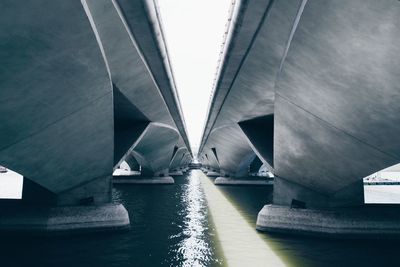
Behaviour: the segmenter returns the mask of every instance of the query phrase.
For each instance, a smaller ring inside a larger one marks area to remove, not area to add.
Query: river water
[[[123,203],[130,213],[132,230],[125,232],[82,235],[73,235],[41,238],[37,237],[33,238],[22,237],[18,238],[0,237],[0,266],[90,266],[94,267],[103,266],[226,266],[223,250],[218,241],[218,234],[215,229],[200,180],[207,178],[199,172],[194,171],[186,175],[175,177],[175,185],[123,185],[115,186],[113,193],[114,201]],[[275,235],[257,233],[268,244],[287,266],[400,266],[399,260],[400,241],[379,241],[333,240]],[[257,213],[265,203],[270,203],[272,198],[272,187],[228,187],[218,187],[229,201],[249,223],[255,227]]]

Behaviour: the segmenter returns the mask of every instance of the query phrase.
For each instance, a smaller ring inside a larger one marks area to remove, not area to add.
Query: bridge
[[[333,1],[293,0],[265,1],[241,1],[233,10],[226,32],[224,48],[222,52],[199,153],[199,157],[206,169],[225,177],[240,180],[248,179],[246,169],[257,156],[274,175],[273,205],[267,205],[259,212],[257,229],[264,231],[334,235],[344,234],[367,235],[371,233],[389,234],[400,233],[395,221],[399,219],[391,209],[384,211],[364,205],[363,177],[400,162],[399,138],[400,134],[399,103],[400,43],[400,4],[394,1]]]
[[[222,184],[266,184],[265,179],[253,179],[248,176],[262,167],[274,175],[273,205],[265,205],[258,215],[257,229],[263,231],[332,235],[400,235],[398,208],[369,206],[364,204],[363,178],[398,163],[400,159],[400,88],[400,26],[400,4],[395,1],[354,0],[350,1],[308,0],[242,0],[232,5],[198,158],[207,172]],[[129,216],[123,205],[111,203],[112,183],[173,183],[172,174],[179,174],[187,168],[193,157],[187,135],[158,9],[155,1],[101,0],[63,1],[30,0],[25,2],[5,0],[0,3],[0,149],[0,165],[24,175],[23,198],[17,201],[1,201],[0,231],[51,231],[124,229],[129,227]],[[127,164],[135,175],[112,177],[122,163]]]
[[[183,169],[191,161],[192,155],[165,43],[158,10],[153,1],[115,1],[101,0],[65,1],[7,1],[1,1],[0,36],[0,164],[17,172],[24,176],[23,200],[4,205],[4,219],[0,223],[0,229],[16,231],[29,229],[35,231],[100,230],[130,227],[128,213],[121,204],[111,204],[112,173],[125,160],[133,169],[139,163],[142,167],[141,177],[133,177],[140,182],[163,178],[173,182],[168,172]]]

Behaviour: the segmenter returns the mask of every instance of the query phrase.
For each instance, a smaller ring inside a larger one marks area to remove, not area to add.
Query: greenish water
[[[319,238],[309,238],[301,236],[296,236],[259,233],[263,238],[285,262],[290,266],[328,267],[357,266],[367,267],[384,266],[400,266],[400,241],[392,240],[339,240]],[[232,186],[227,186],[219,188],[230,201],[240,212],[255,229],[257,215],[265,203],[271,203],[272,199],[272,187],[256,187],[248,186],[244,187]]]
[[[43,238],[12,238],[0,237],[0,267],[17,266],[121,266],[224,266],[224,259],[219,246],[217,234],[213,226],[199,179],[204,178],[192,172],[187,175],[175,177],[175,185],[121,185],[115,187],[113,193],[114,201],[123,203],[130,213],[132,229],[126,232],[60,236]],[[289,266],[364,266],[399,266],[400,241],[333,240],[276,235],[258,233]],[[218,187],[254,229],[258,212],[264,204],[272,202],[272,187],[250,187],[226,186]]]
[[[69,266],[73,267],[80,266],[190,266],[223,266],[223,256],[219,253],[218,244],[216,240],[216,234],[210,222],[207,206],[201,186],[199,177],[187,175],[185,176],[175,177],[175,185],[123,185],[115,186],[113,193],[114,202],[122,202],[129,211],[131,222],[131,231],[116,233],[105,233],[85,235],[75,235],[41,238],[10,238],[0,237],[0,267],[13,266]]]

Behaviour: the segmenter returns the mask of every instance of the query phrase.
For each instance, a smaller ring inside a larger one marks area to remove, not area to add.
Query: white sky
[[[180,99],[188,133],[189,140],[194,152],[196,152],[200,142],[214,78],[226,24],[231,0],[158,0],[167,44],[170,58]]]
[[[0,173],[0,198],[9,199],[20,199],[22,198],[23,176],[19,175],[19,174],[8,169],[9,170],[5,173]]]

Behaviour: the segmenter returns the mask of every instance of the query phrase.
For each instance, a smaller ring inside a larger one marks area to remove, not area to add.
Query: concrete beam
[[[395,73],[399,66],[389,59],[399,58],[399,32],[395,30],[398,21],[396,14],[400,14],[400,6],[393,2],[358,1],[329,3],[329,8],[326,8],[327,1],[307,1],[294,34],[278,80],[276,84],[274,158],[276,175],[301,186],[330,197],[341,191],[372,173],[398,163],[400,150],[397,141],[400,131],[397,119],[389,115],[400,111],[395,99],[399,96],[398,85],[399,78]],[[379,25],[386,25],[391,31],[381,29]],[[381,12],[388,13],[383,18]],[[354,204],[360,203],[358,199]],[[360,22],[363,26],[359,29]]]
[[[175,80],[169,59],[168,48],[166,44],[159,11],[157,5],[157,1],[150,0],[142,1],[137,1],[119,0],[115,2],[123,14],[127,26],[134,37],[138,48],[142,55],[163,98],[170,114],[182,138],[184,143],[190,154],[192,154],[189,142],[187,137],[186,128],[178,94],[176,88]]]
[[[218,154],[219,164],[222,171],[228,166],[238,166],[244,159],[245,145],[224,140],[228,135],[230,140],[241,139],[234,126],[239,125],[250,147],[263,161],[271,166],[276,177],[274,188],[274,204],[288,206],[298,202],[305,207],[317,210],[363,205],[362,178],[398,163],[400,159],[400,125],[397,117],[400,107],[398,101],[400,94],[398,89],[400,68],[397,63],[400,53],[400,31],[398,25],[400,14],[400,5],[392,1],[327,1],[312,0],[294,1],[285,0],[281,1],[242,1],[228,30],[230,38],[224,50],[224,58],[221,62],[200,149],[200,156],[206,150],[216,147]],[[346,224],[353,218],[344,214],[344,222],[331,221],[344,231],[358,231]],[[364,226],[373,232],[373,225],[363,214]],[[290,216],[286,216],[278,223],[290,225]],[[229,134],[216,134],[223,128],[230,129]],[[302,214],[299,220],[294,220],[295,224],[301,224]],[[298,226],[287,226],[295,232]],[[258,120],[270,116],[271,120]],[[389,227],[392,222],[382,223]],[[316,221],[324,220],[317,216]],[[322,217],[329,215],[321,212]]]
[[[300,1],[242,1],[237,7],[237,11],[233,12],[233,16],[231,24],[227,30],[230,37],[226,45],[216,81],[207,121],[204,131],[199,152],[215,146],[220,152],[221,169],[233,176],[244,176],[244,173],[237,170],[237,166],[249,163],[247,159],[255,153],[263,162],[273,166],[273,120],[265,120],[272,117],[274,112],[275,90],[275,81],[280,69],[280,65],[285,52],[287,39],[290,34]],[[223,134],[216,133],[224,130]]]
[[[141,1],[134,2],[99,0],[101,1],[87,0],[85,2],[88,8],[88,15],[92,20],[102,44],[114,86],[115,117],[116,121],[115,134],[116,144],[126,144],[119,150],[126,153],[133,144],[137,146],[139,137],[150,123],[158,123],[175,130],[183,143],[187,140],[185,128],[173,79],[172,73],[168,72],[169,65],[167,53],[160,53],[159,49],[163,49],[165,45],[162,39],[156,37],[160,30],[158,19],[153,17],[156,7]],[[169,162],[162,167],[149,166],[155,173],[161,169],[168,170]],[[159,137],[170,140],[176,138],[176,133],[170,131],[171,135]],[[154,144],[152,151],[165,152],[164,148],[159,149],[158,145]],[[116,157],[116,163],[121,162],[121,152]],[[152,158],[152,155],[145,155],[142,150],[141,156],[145,158]],[[150,165],[154,164],[154,159],[146,159]],[[187,142],[180,145],[190,150]],[[133,18],[131,12],[135,12],[137,16]],[[136,10],[132,11],[133,6]],[[143,46],[144,42],[147,46]]]
[[[127,212],[122,206],[109,205],[111,188],[110,179],[113,165],[114,133],[113,88],[101,45],[83,6],[80,1],[48,1],[44,0],[19,2],[5,0],[0,3],[0,41],[2,45],[0,55],[1,96],[0,115],[0,163],[26,176],[25,192],[31,201],[24,200],[24,209],[17,204],[9,210],[2,206],[2,223],[0,230],[53,231],[97,230],[101,228],[126,227],[130,225]],[[51,197],[41,203],[43,192],[48,192]],[[94,218],[80,215],[87,210]],[[46,206],[45,211],[41,212],[37,205]],[[78,205],[92,205],[87,209]],[[7,223],[12,224],[11,230]]]

